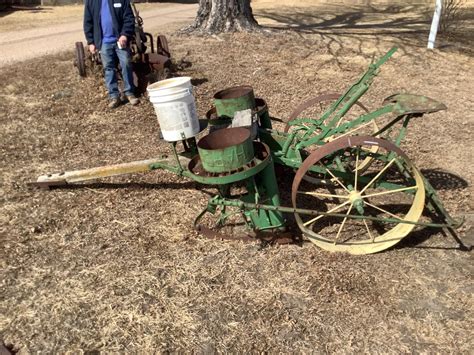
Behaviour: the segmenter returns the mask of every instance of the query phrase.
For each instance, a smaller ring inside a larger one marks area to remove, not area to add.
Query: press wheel
[[[305,111],[319,105],[320,107],[321,115],[324,111],[322,105],[322,104],[326,102],[331,103],[338,99],[342,94],[331,92],[325,92],[317,96],[304,101],[298,105],[289,117],[285,126],[284,131],[288,132],[291,126],[288,123],[296,119]],[[354,104],[361,109],[361,112],[368,113],[369,111],[365,105],[358,101]],[[342,123],[340,121],[337,126],[338,126]]]
[[[76,42],[75,45],[75,59],[74,64],[78,69],[79,75],[82,77],[86,77],[86,65],[85,58],[84,47],[82,42]]]
[[[425,197],[425,188],[421,175],[401,149],[389,141],[369,136],[345,136],[324,145],[308,156],[296,173],[292,188],[292,201],[294,209],[303,209],[317,211],[318,215],[309,215],[302,212],[295,213],[296,222],[304,235],[313,243],[326,250],[334,252],[347,252],[353,254],[369,254],[384,250],[396,244],[414,229],[423,212]],[[306,183],[304,176],[317,168],[331,178],[333,183],[325,186],[318,186]],[[359,162],[368,157],[372,159],[370,166],[364,173],[354,168]],[[378,147],[376,154],[371,152],[372,147]]]
[[[319,106],[321,116],[327,107],[323,108],[323,104],[330,104],[339,98],[342,94],[331,92],[326,92],[313,98],[311,98],[301,103],[291,114],[288,120],[288,122],[298,118],[303,112],[316,106]],[[353,129],[350,134],[358,133],[367,134],[371,132],[376,132],[380,129],[374,120],[364,125],[361,125]],[[359,170],[364,171],[370,166],[372,158],[368,157],[359,163],[358,166]],[[364,104],[358,101],[355,104],[358,108],[356,115],[369,113],[368,109]],[[342,117],[337,124],[336,127],[354,118],[354,115],[349,115],[352,110],[346,116]],[[321,183],[321,179],[308,175],[304,177],[308,181],[315,183]],[[325,142],[328,142],[342,136],[349,135],[348,133],[340,135],[327,137]],[[378,148],[377,145],[371,148],[371,153],[376,153]],[[284,131],[288,132],[291,127],[287,122]]]

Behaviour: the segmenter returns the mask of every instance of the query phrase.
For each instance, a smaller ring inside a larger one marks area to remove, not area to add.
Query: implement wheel
[[[159,35],[157,38],[157,53],[169,58],[171,58],[170,50],[169,49],[168,42],[166,36],[162,35]]]
[[[284,131],[288,132],[291,126],[287,123],[298,118],[300,114],[309,109],[319,106],[319,110],[318,114],[322,115],[329,106],[331,104],[341,96],[341,94],[332,92],[326,92],[315,97],[302,102],[291,114],[285,127]],[[372,121],[354,128],[349,134],[345,133],[335,136],[328,137],[326,140],[328,142],[345,135],[351,135],[355,134],[368,135],[373,132],[377,132],[379,128],[374,120]],[[372,161],[372,157],[368,156],[365,159],[359,162],[358,167],[359,171],[365,171],[370,165]],[[370,113],[366,106],[359,101],[354,104],[359,107],[355,115]],[[304,179],[315,183],[322,183],[319,179],[313,177],[309,174],[307,174]],[[339,121],[336,126],[337,127],[355,117],[344,116]],[[376,145],[370,149],[372,153],[376,153],[378,148]],[[353,113],[354,108],[349,111]]]
[[[345,136],[324,145],[307,157],[297,172],[292,187],[292,202],[294,208],[315,210],[321,214],[316,216],[299,213],[295,213],[296,222],[304,235],[313,243],[326,250],[334,252],[347,252],[353,254],[369,254],[384,250],[396,244],[413,230],[423,211],[425,199],[425,189],[422,176],[399,147],[385,140],[369,136]],[[318,186],[308,183],[304,177],[308,174],[318,174],[332,182],[324,186]],[[369,156],[373,161],[365,172],[355,168]],[[373,147],[378,147],[376,154],[371,151]]]
[[[319,106],[321,115],[327,107],[323,107],[323,103],[331,103],[338,99],[342,95],[337,93],[331,92],[325,92],[317,96],[309,99],[301,103],[291,114],[288,120],[284,129],[285,132],[288,132],[291,126],[288,123],[298,118],[301,113],[316,106]],[[363,113],[368,113],[369,111],[366,106],[361,103],[358,100],[355,104],[361,109]],[[338,126],[343,122],[339,121],[337,125]]]
[[[75,59],[74,64],[78,69],[79,75],[82,77],[86,77],[86,64],[85,60],[86,60],[85,56],[84,47],[82,42],[76,42],[75,45]]]

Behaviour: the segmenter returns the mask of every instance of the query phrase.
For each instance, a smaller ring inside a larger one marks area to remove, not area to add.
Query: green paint
[[[199,148],[198,149],[202,164],[206,171],[215,173],[232,172],[242,167],[251,161],[254,156],[253,144],[249,138],[248,140],[240,144],[228,147],[222,149],[210,150]]]
[[[202,165],[206,171],[213,173],[221,173],[234,171],[246,165],[253,159],[255,154],[249,131],[244,128],[233,128],[229,129],[216,131],[206,136],[199,141],[198,146],[198,150]]]
[[[328,214],[318,211],[281,206],[273,162],[295,169],[299,168],[306,157],[314,149],[325,144],[327,138],[345,134],[386,114],[394,114],[394,118],[374,133],[375,137],[393,130],[396,123],[402,122],[401,127],[397,132],[394,142],[398,147],[405,136],[410,119],[418,114],[417,109],[432,112],[443,109],[444,105],[424,97],[412,95],[395,95],[387,99],[382,107],[360,116],[349,122],[339,123],[356,102],[367,92],[380,67],[394,54],[397,48],[392,48],[387,54],[369,66],[368,70],[337,100],[328,109],[322,116],[315,119],[305,118],[298,118],[289,123],[292,132],[287,133],[273,130],[268,109],[261,98],[256,103],[252,91],[231,97],[224,95],[215,99],[217,115],[225,119],[231,119],[236,111],[251,109],[258,114],[260,125],[258,133],[261,141],[269,146],[271,154],[263,160],[255,159],[256,165],[246,170],[220,177],[204,176],[196,175],[188,170],[180,171],[180,167],[161,166],[202,183],[221,186],[220,195],[210,199],[207,208],[196,218],[196,223],[206,213],[218,214],[217,223],[221,225],[233,214],[242,214],[246,223],[256,230],[279,229],[285,226],[284,213],[296,213],[316,216]],[[374,220],[384,223],[405,223],[428,227],[454,228],[460,223],[450,217],[428,181],[424,178],[428,203],[431,209],[439,211],[445,218],[446,223],[433,223],[409,222],[393,218],[376,217],[364,215],[364,202],[360,199],[354,199],[354,214],[330,213],[333,217]],[[238,145],[230,147],[229,151],[199,151],[203,164],[208,171],[228,171],[243,165],[250,155],[247,148]],[[321,174],[323,179],[329,178],[326,169],[330,169],[333,175],[339,178],[352,190],[353,174],[344,170],[345,161],[343,156],[338,156],[336,151],[332,157],[327,157],[326,166],[312,166],[309,171]],[[248,192],[241,196],[231,196],[223,191],[236,182],[244,182]],[[373,183],[373,187],[395,190],[406,186],[380,179]],[[390,161],[390,155],[383,155],[376,153],[367,154],[382,162]],[[363,186],[371,181],[372,176],[359,176],[358,183]],[[411,190],[404,193],[414,194]]]
[[[252,88],[248,86],[243,86],[241,87],[235,87],[223,90],[219,92],[214,95],[214,103],[216,110],[218,116],[224,118],[234,118],[235,112],[249,109],[254,110],[256,106],[255,98],[254,93]]]
[[[247,180],[247,188],[248,194],[242,197],[241,201],[252,203],[265,203],[276,207],[280,206],[279,193],[273,163],[272,161],[266,168],[252,179]],[[281,211],[275,210],[266,210],[258,208],[253,208],[245,211],[246,216],[249,218],[255,230],[264,231],[262,230],[277,229],[282,229],[285,225],[285,220]]]

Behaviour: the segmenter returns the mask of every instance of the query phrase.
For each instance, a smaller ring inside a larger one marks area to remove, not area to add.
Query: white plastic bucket
[[[164,140],[172,142],[182,140],[196,136],[199,132],[199,122],[196,111],[195,101],[192,92],[191,77],[180,77],[163,80],[150,85],[147,88],[150,102],[153,104],[162,133]]]

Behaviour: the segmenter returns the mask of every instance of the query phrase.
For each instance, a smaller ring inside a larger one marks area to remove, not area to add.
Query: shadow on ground
[[[13,6],[5,5],[3,8],[1,4],[0,7],[0,18],[3,17],[13,14],[15,12],[21,11],[35,13],[40,13],[51,12],[51,10],[36,6]]]
[[[344,10],[342,13],[340,8],[333,6],[322,12],[320,7],[310,11],[306,8],[289,12],[284,12],[272,10],[263,10],[258,12],[258,16],[275,21],[277,25],[268,27],[280,29],[290,29],[306,33],[317,33],[321,31],[332,31],[337,30],[339,34],[351,34],[355,31],[362,30],[370,30],[370,33],[360,32],[357,33],[361,35],[368,34],[373,35],[379,32],[396,34],[403,33],[418,33],[425,30],[429,26],[431,13],[428,7],[420,5],[411,5],[407,6],[395,5],[388,6],[384,8],[377,8],[370,5],[366,7],[354,6],[344,6]]]
[[[329,52],[337,56],[338,52],[333,50],[333,47],[344,47],[346,41],[357,42],[360,48],[366,39],[374,37],[379,41],[390,39],[399,46],[404,55],[412,55],[405,47],[410,46],[422,47],[426,46],[432,18],[433,8],[425,4],[396,4],[392,5],[374,4],[364,6],[356,5],[327,4],[323,6],[303,7],[297,8],[291,7],[274,9],[261,9],[254,11],[263,25],[272,30],[288,30],[295,31],[301,35],[318,34],[326,41]],[[438,33],[437,48],[460,50],[474,56],[474,51],[470,43],[472,36],[471,26],[474,21],[474,8],[470,7],[464,9],[462,18],[450,33]],[[364,54],[361,49],[360,54]]]

